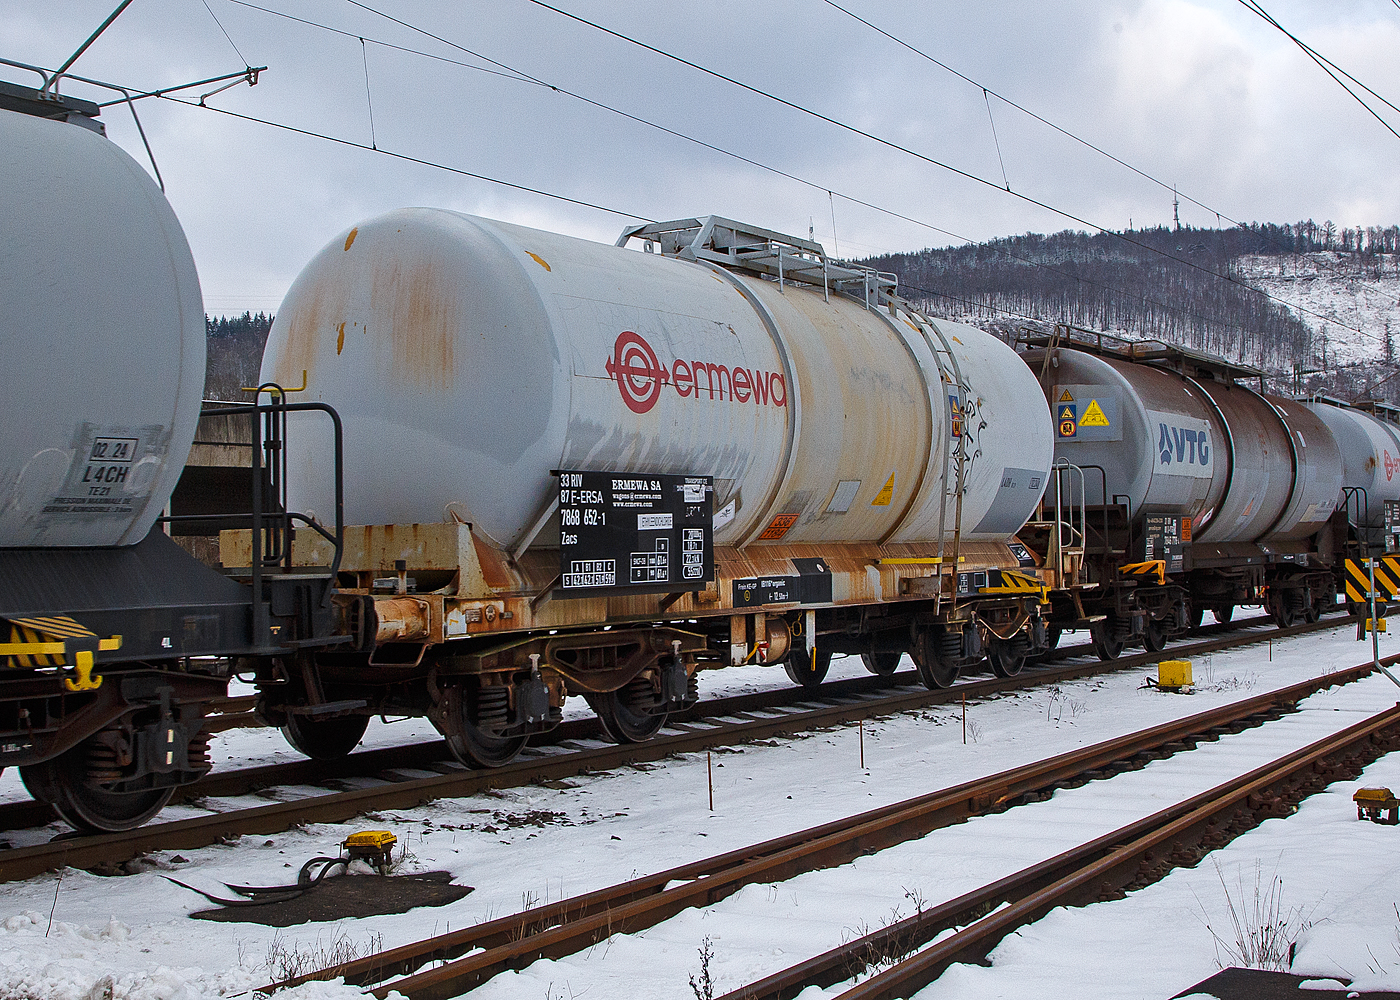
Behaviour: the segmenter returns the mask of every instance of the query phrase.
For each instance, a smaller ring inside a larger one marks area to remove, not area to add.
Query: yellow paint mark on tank
[[[548,272],[552,272],[552,269],[548,263],[540,256],[530,251],[525,251],[528,255],[539,264]]]
[[[346,252],[350,249],[358,234],[358,226],[350,231],[345,242],[344,249]]]
[[[341,354],[344,345],[345,333],[345,322],[343,321],[338,325],[337,348],[337,355]]]

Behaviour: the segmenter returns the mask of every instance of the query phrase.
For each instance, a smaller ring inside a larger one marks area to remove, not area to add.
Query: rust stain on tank
[[[450,388],[455,378],[455,346],[457,331],[461,325],[459,292],[455,284],[445,273],[440,262],[431,258],[402,259],[395,257],[384,261],[374,272],[370,289],[371,311],[388,322],[387,343],[381,343],[380,348],[390,351],[390,381],[401,385],[442,390]]]
[[[306,294],[298,295],[293,306],[279,313],[275,325],[286,324],[286,332],[275,360],[274,379],[285,386],[299,384],[302,370],[315,371],[316,344],[318,336],[333,329],[327,315],[326,288],[325,283],[316,283]]]
[[[1368,473],[1374,471],[1378,464],[1376,457],[1373,453],[1366,459],[1365,468]]]

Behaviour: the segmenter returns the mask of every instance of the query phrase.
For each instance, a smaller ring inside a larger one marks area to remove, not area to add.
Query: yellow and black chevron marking
[[[1135,576],[1142,577],[1155,576],[1158,585],[1164,585],[1166,577],[1166,560],[1150,560],[1143,562],[1127,564],[1120,567],[1119,571],[1122,576]]]
[[[1400,557],[1385,557],[1375,560],[1376,600],[1388,601],[1396,600],[1400,592]],[[1370,594],[1369,569],[1363,560],[1346,559],[1345,589],[1348,600],[1359,603],[1368,601]]]
[[[988,570],[988,584],[978,590],[981,594],[1036,595],[1044,602],[1048,589],[1044,581],[1035,576],[1011,570]]]
[[[67,639],[92,639],[96,650],[113,651],[121,648],[123,638],[119,635],[103,639],[76,621],[65,616],[18,618],[10,620],[9,642],[0,642],[0,658],[6,659],[10,667],[53,667],[72,666],[76,676],[64,678],[64,686],[71,691],[90,691],[100,687],[103,677],[93,675],[94,649],[75,650],[72,664],[66,663],[68,652]]]

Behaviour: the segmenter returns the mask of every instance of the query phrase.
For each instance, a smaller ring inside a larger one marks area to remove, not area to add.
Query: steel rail
[[[691,728],[685,720],[667,725],[678,732],[648,741],[536,756],[494,769],[475,771],[453,765],[446,773],[234,811],[148,825],[125,832],[59,838],[49,843],[0,851],[0,882],[27,878],[60,866],[81,867],[122,862],[151,851],[195,849],[242,835],[276,833],[305,822],[342,822],[364,812],[415,807],[438,798],[470,796],[490,789],[516,787],[732,744],[839,725],[863,719],[1031,686],[1106,673],[1160,660],[1160,654],[1146,654],[1114,660],[1036,671],[1010,678],[984,680],[935,691],[921,688],[879,699],[846,701],[805,711],[754,717],[732,710],[715,722]],[[1177,647],[1176,655],[1193,655],[1334,627],[1346,622],[1321,622],[1261,633],[1246,633]],[[323,780],[341,762],[301,761],[264,768],[298,768]],[[779,689],[743,698],[781,699],[771,707],[790,706],[805,693],[800,689]],[[822,698],[816,691],[796,703],[800,706]],[[412,751],[418,748],[391,748],[388,753]],[[16,808],[34,808],[38,804],[17,803]],[[880,678],[857,678],[867,684]]]
[[[840,1000],[891,1000],[908,997],[935,980],[952,963],[982,960],[1006,935],[1060,906],[1088,904],[1161,879],[1173,868],[1198,861],[1200,857],[1256,825],[1262,817],[1288,815],[1302,798],[1345,776],[1354,776],[1368,763],[1400,746],[1400,709],[1399,705],[1165,810],[887,929],[903,936],[899,946],[910,951],[945,929],[1006,903],[1011,904],[973,921],[968,926],[840,994]],[[727,995],[723,1000],[775,1000],[794,996],[797,976],[779,987],[771,981],[786,977],[780,975]],[[812,967],[809,984],[831,975],[831,962],[845,958],[860,963],[862,944],[867,956],[884,944],[873,935],[856,943],[855,951],[843,957],[832,952],[804,964]],[[850,978],[847,972],[827,984]]]
[[[1367,677],[1374,669],[1367,663],[1064,754],[801,831],[738,850],[368,957],[319,975],[344,976],[347,983],[366,986],[413,972],[425,964],[475,952],[446,965],[400,979],[376,991],[381,998],[394,990],[414,1000],[454,997],[505,970],[574,953],[615,933],[639,931],[690,907],[710,905],[749,884],[784,880],[807,871],[847,863],[860,854],[883,849],[979,814],[999,810],[1055,787],[1104,777],[1170,754],[1267,715],[1285,710],[1315,691]],[[314,973],[264,989],[283,988],[318,977]]]

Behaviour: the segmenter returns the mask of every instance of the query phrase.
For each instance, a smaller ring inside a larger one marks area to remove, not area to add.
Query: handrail
[[[342,562],[344,547],[343,422],[334,408],[323,402],[288,402],[285,388],[270,382],[257,386],[255,402],[237,403],[202,410],[200,416],[249,416],[253,423],[250,443],[252,480],[251,513],[168,515],[159,519],[163,522],[249,520],[251,528],[250,564],[255,636],[261,637],[268,626],[268,610],[261,596],[265,570],[281,565],[284,570],[292,569],[292,523],[305,524],[332,544],[333,554],[328,574],[333,585]],[[288,414],[298,412],[323,412],[331,418],[334,435],[334,534],[308,515],[288,510],[285,460]],[[321,597],[321,607],[330,608],[335,587],[327,585]],[[264,392],[270,396],[270,402],[258,402]],[[273,509],[265,509],[265,502],[271,500]],[[266,483],[263,476],[264,465],[268,472]]]

